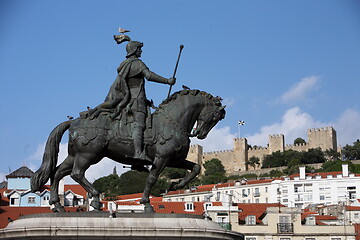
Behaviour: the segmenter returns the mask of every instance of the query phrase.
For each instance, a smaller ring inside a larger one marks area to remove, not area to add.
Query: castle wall
[[[308,144],[306,143],[302,144],[296,144],[292,145],[288,144],[285,146],[285,150],[292,150],[301,152],[302,151],[306,151],[310,148]]]
[[[331,127],[324,128],[308,129],[308,143],[291,145],[285,145],[284,134],[270,135],[269,138],[269,142],[268,147],[263,147],[249,148],[246,138],[234,138],[234,149],[232,150],[219,151],[203,153],[203,148],[199,145],[194,145],[190,147],[187,159],[201,165],[205,162],[215,158],[219,159],[223,164],[226,171],[227,175],[237,175],[242,174],[246,171],[245,164],[246,161],[253,156],[259,158],[261,163],[265,156],[277,151],[282,152],[286,150],[305,151],[311,148],[317,148],[319,147],[324,151],[328,149],[332,149],[337,150],[337,140],[336,131]],[[255,171],[260,170],[261,164],[254,169]],[[204,169],[202,166],[201,174],[204,174]],[[253,169],[250,165],[248,169]]]
[[[234,173],[234,168],[236,169],[238,168],[238,164],[239,162],[235,160],[235,155],[233,150],[224,150],[226,151],[222,151],[208,152],[204,154],[202,159],[204,163],[214,158],[216,158],[220,160],[224,166],[225,172],[231,174],[233,171]],[[205,171],[204,167],[203,169],[202,167],[202,171]]]

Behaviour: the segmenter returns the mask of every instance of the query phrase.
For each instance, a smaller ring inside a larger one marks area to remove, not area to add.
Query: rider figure
[[[111,87],[104,103],[89,111],[89,116],[92,118],[96,117],[103,111],[108,111],[116,108],[116,110],[112,117],[113,119],[118,116],[125,107],[132,114],[134,121],[131,131],[135,153],[134,154],[134,158],[142,159],[146,159],[145,151],[143,148],[143,142],[145,126],[145,122],[147,114],[147,110],[145,88],[145,78],[150,81],[166,84],[173,85],[175,84],[176,79],[172,77],[168,79],[151,72],[149,69],[140,59],[142,51],[143,43],[136,41],[130,41],[126,47],[127,54],[126,58],[117,69],[118,75]]]

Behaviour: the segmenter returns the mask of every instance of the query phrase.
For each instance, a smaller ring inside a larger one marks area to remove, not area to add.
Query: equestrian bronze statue
[[[85,189],[93,200],[90,205],[96,210],[101,210],[101,205],[99,193],[85,177],[86,170],[106,157],[123,164],[130,165],[132,169],[142,171],[148,170],[145,166],[151,166],[140,203],[145,204],[145,211],[153,211],[149,199],[150,191],[165,167],[169,167],[185,169],[190,171],[181,181],[172,184],[168,190],[175,190],[183,187],[199,174],[201,166],[186,159],[190,144],[190,137],[205,138],[209,132],[219,121],[225,117],[225,107],[221,103],[221,98],[199,90],[182,90],[171,95],[159,105],[153,113],[150,112],[150,103],[146,98],[144,85],[145,79],[171,85],[175,84],[175,75],[168,79],[152,73],[139,58],[141,54],[142,43],[134,41],[124,35],[114,36],[117,42],[129,41],[126,47],[128,57],[120,65],[118,69],[118,75],[103,103],[96,107],[80,114],[78,118],[60,123],[51,133],[47,141],[42,164],[31,179],[31,191],[37,191],[51,178],[51,194],[49,203],[54,205],[54,211],[59,212],[65,211],[60,202],[58,191],[59,181],[65,176],[69,175]],[[62,136],[69,129],[68,157],[57,167],[59,147]]]

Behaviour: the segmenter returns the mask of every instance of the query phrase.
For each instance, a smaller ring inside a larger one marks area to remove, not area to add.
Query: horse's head
[[[221,106],[220,100],[219,102],[218,100],[217,104],[211,104],[206,106],[201,112],[197,120],[197,124],[196,129],[193,134],[193,136],[197,136],[198,139],[205,139],[210,131],[220,120],[224,119],[225,115],[225,106]]]

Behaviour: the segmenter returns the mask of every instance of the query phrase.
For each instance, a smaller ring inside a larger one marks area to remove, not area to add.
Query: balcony
[[[277,224],[278,232],[279,233],[293,233],[293,224],[291,223],[279,223]]]

